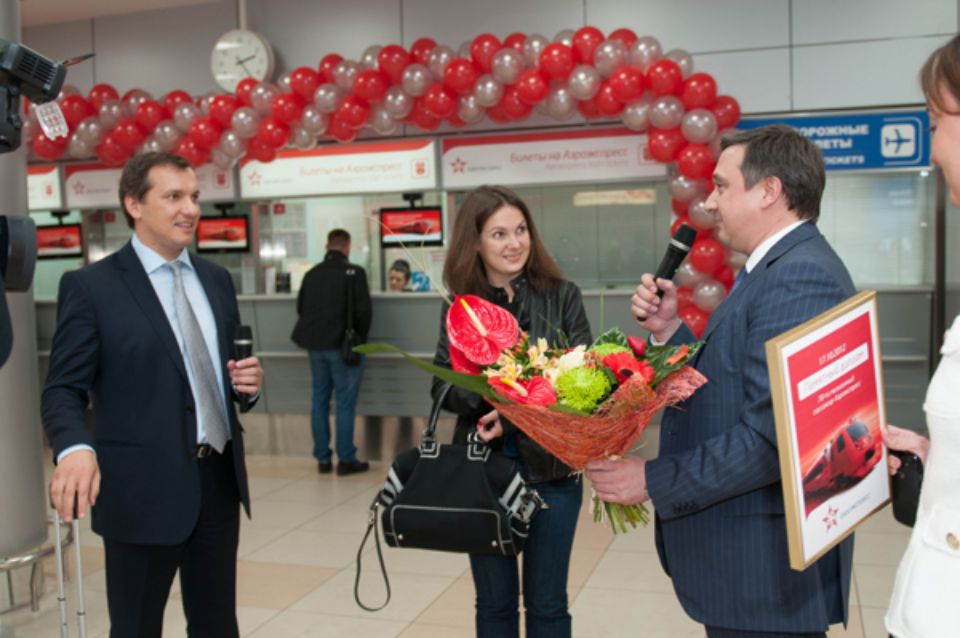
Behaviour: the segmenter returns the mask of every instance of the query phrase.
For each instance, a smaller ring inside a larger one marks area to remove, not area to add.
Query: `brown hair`
[[[149,152],[134,156],[128,160],[124,166],[119,183],[119,199],[129,227],[134,229],[134,219],[127,210],[124,199],[129,196],[141,203],[153,186],[148,177],[149,173],[154,167],[167,166],[181,170],[192,170],[191,164],[181,156],[175,154],[163,152]]]
[[[958,35],[930,54],[921,69],[919,76],[921,87],[927,102],[933,105],[938,112],[955,115],[960,113],[947,108],[942,93],[944,89],[950,92],[956,101],[960,104],[960,35]]]
[[[477,188],[467,194],[459,209],[443,270],[443,278],[450,292],[457,294],[474,294],[489,297],[494,291],[487,278],[485,267],[478,253],[481,232],[488,219],[496,212],[505,206],[515,207],[523,214],[530,238],[530,252],[525,267],[528,283],[541,294],[548,292],[563,280],[562,272],[541,241],[529,209],[518,195],[505,187],[484,185]]]

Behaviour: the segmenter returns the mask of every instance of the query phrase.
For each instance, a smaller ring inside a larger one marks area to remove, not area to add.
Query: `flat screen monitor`
[[[441,246],[443,241],[442,208],[438,206],[434,207],[381,208],[380,213],[380,226],[381,246],[386,247],[398,247],[402,244],[410,246]]]
[[[230,216],[206,217],[198,219],[196,239],[198,252],[248,252],[250,247],[249,232],[249,219],[246,215]]]
[[[50,259],[74,257],[83,257],[83,249],[81,224],[64,224],[62,225],[42,225],[37,227],[37,258],[42,259]]]

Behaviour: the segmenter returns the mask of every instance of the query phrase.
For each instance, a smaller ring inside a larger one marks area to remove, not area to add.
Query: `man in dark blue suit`
[[[184,158],[164,153],[147,153],[131,159],[123,169],[119,191],[125,214],[135,233],[130,242],[113,255],[62,278],[58,299],[58,319],[42,401],[43,423],[57,462],[51,486],[51,501],[65,520],[72,520],[75,498],[79,518],[93,505],[93,529],[104,538],[108,603],[112,638],[160,637],[163,613],[175,572],[179,570],[189,636],[234,638],[239,635],[236,618],[236,565],[240,502],[250,512],[242,433],[233,402],[242,394],[256,398],[262,384],[262,370],[256,356],[236,361],[229,356],[239,315],[233,284],[227,270],[188,253],[200,214],[196,174]],[[95,432],[91,436],[84,427],[84,412],[92,399]]]
[[[636,457],[588,464],[588,475],[601,499],[621,503],[653,502],[656,510],[656,543],[660,559],[687,614],[706,625],[708,637],[824,635],[829,624],[847,621],[853,542],[852,535],[802,572],[790,570],[776,434],[764,342],[827,310],[852,295],[855,290],[846,268],[816,227],[825,177],[822,157],[815,145],[787,126],[777,125],[740,133],[724,140],[707,206],[716,218],[716,236],[730,248],[750,256],[734,288],[710,319],[694,366],[708,378],[708,383],[683,404],[665,412],[661,428],[659,457],[648,462]],[[676,292],[672,283],[646,274],[632,299],[631,312],[656,342],[683,343],[697,339],[678,317]]]

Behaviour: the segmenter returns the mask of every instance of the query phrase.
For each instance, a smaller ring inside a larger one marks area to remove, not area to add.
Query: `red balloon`
[[[520,98],[517,86],[510,86],[505,88],[503,96],[499,104],[505,114],[512,120],[522,120],[529,116],[532,109],[530,105],[522,101]]]
[[[499,124],[504,124],[510,122],[511,118],[506,113],[500,104],[486,108],[486,116],[492,121]]]
[[[524,51],[524,47],[527,37],[525,34],[518,32],[514,32],[506,37],[503,42],[503,48],[512,47],[522,54]]]
[[[237,98],[241,105],[246,106],[251,106],[252,102],[250,96],[251,92],[257,86],[258,82],[252,78],[246,78],[237,83],[236,94]]]
[[[466,122],[459,117],[455,112],[454,114],[446,118],[447,122],[452,126],[456,128],[460,128],[466,125]]]
[[[455,93],[450,89],[440,83],[435,83],[427,89],[423,97],[423,101],[426,111],[431,115],[439,119],[444,119],[456,113],[458,103],[458,99]]]
[[[98,111],[101,105],[106,101],[119,99],[119,95],[115,88],[109,84],[101,83],[95,85],[90,91],[87,98],[95,111]]]
[[[684,224],[692,226],[688,216],[685,211],[677,214],[677,218],[672,224],[670,229],[670,233],[671,237],[675,235],[681,226]]]
[[[218,124],[223,128],[231,128],[231,119],[236,109],[240,107],[240,102],[237,98],[227,95],[218,95],[211,100],[209,104],[209,116]]]
[[[684,144],[685,140],[679,127],[671,129],[651,129],[648,142],[648,148],[651,156],[658,161],[666,163],[674,161]]]
[[[310,67],[302,66],[293,70],[290,75],[290,86],[293,92],[308,101],[312,101],[315,92],[320,83],[320,74]]]
[[[171,115],[179,104],[187,102],[193,102],[192,97],[186,92],[182,90],[174,90],[167,93],[163,99],[163,105]],[[237,90],[238,96],[241,89],[240,85],[248,80],[243,80],[238,85]],[[256,81],[252,81],[251,88],[256,84]]]
[[[290,136],[290,129],[286,124],[273,117],[266,117],[261,121],[256,138],[273,149],[278,149],[285,145],[289,140]]]
[[[687,144],[680,152],[677,158],[677,164],[679,172],[685,177],[694,180],[707,178],[713,173],[714,161],[709,149],[706,145],[698,144]]]
[[[384,73],[392,84],[400,84],[402,80],[402,75],[407,66],[411,63],[412,57],[406,50],[399,46],[391,44],[383,47],[378,54],[378,64],[380,71]]]
[[[739,121],[741,113],[739,103],[731,96],[722,95],[717,97],[713,104],[710,107],[711,112],[715,115],[719,129],[731,128]]]
[[[726,288],[729,293],[735,281],[735,276],[733,271],[728,265],[724,265],[714,273],[714,278]]]
[[[622,41],[628,49],[635,43],[638,38],[635,32],[627,28],[621,28],[614,31],[609,35],[609,39],[614,40],[614,39]]]
[[[273,161],[276,158],[277,150],[265,144],[255,137],[250,140],[247,146],[247,157],[265,163]]]
[[[437,46],[437,42],[430,38],[425,37],[417,40],[411,45],[410,53],[414,61],[423,65],[427,65],[429,53]]]
[[[146,133],[142,127],[132,118],[120,120],[112,132],[116,141],[126,148],[133,150],[143,143],[146,138]]]
[[[578,104],[578,110],[586,119],[591,119],[599,117],[600,115],[596,102],[596,96],[587,100],[579,101]]]
[[[647,77],[650,88],[653,95],[658,97],[666,95],[679,95],[683,87],[683,80],[682,71],[678,64],[672,60],[664,58],[653,63],[647,71]]]
[[[602,81],[600,88],[594,98],[597,109],[599,113],[605,116],[611,117],[619,115],[624,109],[624,104],[615,97],[610,79]]]
[[[342,124],[346,126],[357,130],[363,127],[367,120],[370,111],[368,103],[364,100],[356,95],[350,94],[343,99],[336,111],[337,120]]]
[[[440,124],[441,120],[437,118],[429,112],[426,106],[426,102],[423,95],[414,101],[414,106],[406,121],[412,125],[416,126],[425,131],[431,131],[437,128]]]
[[[701,309],[691,303],[679,312],[680,317],[691,331],[699,338],[703,333],[709,320],[709,315]]]
[[[464,94],[472,91],[479,75],[479,67],[471,60],[464,58],[455,58],[445,67],[443,82],[450,88],[458,93]]]
[[[99,160],[104,164],[108,166],[118,166],[123,164],[133,152],[118,142],[115,136],[112,133],[107,135],[96,149],[96,154]]]
[[[68,126],[71,131],[75,130],[76,126],[84,119],[94,113],[90,104],[86,99],[79,95],[68,95],[63,97],[59,102],[60,107]]]
[[[335,53],[330,53],[323,57],[320,62],[318,67],[319,73],[319,78],[321,83],[331,83],[334,81],[333,72],[336,67],[343,60],[342,56]]]
[[[544,48],[540,57],[540,68],[549,78],[557,80],[564,80],[569,76],[575,65],[574,50],[570,47],[566,46],[561,43],[552,43]]]
[[[221,127],[211,118],[201,118],[194,119],[191,125],[188,134],[199,149],[203,150],[210,149],[219,143],[222,132]]]
[[[291,93],[282,93],[275,96],[271,104],[271,114],[278,120],[286,124],[290,124],[299,121],[304,106],[304,102],[297,94]]]
[[[693,303],[693,289],[686,287],[677,287],[677,302],[678,310],[682,310],[692,305]]]
[[[681,201],[676,199],[672,199],[671,202],[672,209],[675,214],[682,216],[686,214],[688,210],[689,205],[689,201]],[[675,233],[675,229],[671,228],[671,236]]]
[[[346,125],[335,116],[330,118],[326,134],[332,137],[342,143],[349,143],[356,139],[359,130]]]
[[[680,95],[681,100],[687,110],[698,108],[706,108],[712,105],[716,99],[717,95],[717,84],[713,77],[705,73],[695,73],[687,78],[683,83],[682,91]]]
[[[205,163],[209,158],[209,151],[199,148],[190,136],[185,136],[180,142],[174,152],[175,153],[185,158],[192,166],[197,167]]]
[[[694,243],[689,254],[689,259],[692,266],[699,272],[712,275],[725,265],[726,255],[726,251],[723,245],[718,241],[714,239],[698,239]]]
[[[31,145],[33,151],[41,160],[52,161],[56,160],[61,156],[65,150],[68,142],[68,138],[49,139],[42,130],[36,133]]]
[[[387,77],[380,71],[373,69],[360,72],[356,79],[353,90],[357,96],[369,102],[377,102],[382,100],[388,88],[389,84]]]
[[[645,88],[644,83],[644,77],[641,71],[630,66],[625,66],[616,70],[609,79],[609,81],[613,95],[618,101],[625,103],[641,96]]]
[[[502,45],[498,38],[489,33],[485,33],[475,37],[470,46],[471,57],[478,65],[484,73],[490,72],[492,60],[494,56],[500,49]]]
[[[549,88],[549,81],[538,69],[528,69],[521,74],[516,84],[518,98],[524,103],[532,106],[538,104],[544,100],[547,95]]]
[[[585,63],[592,63],[595,50],[604,40],[603,33],[597,28],[590,26],[585,26],[575,32],[572,40],[574,50],[578,60]]]
[[[159,122],[170,118],[170,115],[164,107],[158,102],[154,100],[145,100],[138,105],[135,112],[135,120],[148,134],[154,130]]]

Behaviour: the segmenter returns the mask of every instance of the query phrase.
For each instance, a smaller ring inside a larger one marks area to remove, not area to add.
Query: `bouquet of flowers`
[[[701,343],[647,347],[645,340],[626,336],[618,327],[602,333],[591,346],[551,347],[542,337],[534,343],[520,329],[514,316],[506,310],[477,296],[455,296],[446,319],[452,370],[434,366],[401,352],[409,361],[455,386],[481,394],[493,407],[545,449],[574,470],[581,471],[589,461],[622,456],[636,443],[657,410],[684,400],[707,381],[705,377],[685,363],[694,356]],[[601,502],[594,496],[594,518],[598,521],[608,517],[615,532],[648,521],[648,512],[643,505],[626,506]],[[369,344],[356,348],[361,352],[400,351],[386,344]]]

